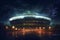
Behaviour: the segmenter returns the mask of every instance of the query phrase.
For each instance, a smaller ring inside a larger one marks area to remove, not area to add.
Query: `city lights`
[[[15,30],[18,30],[16,27]]]
[[[41,27],[38,28],[41,29]]]
[[[24,28],[18,28],[14,26],[12,26],[12,30],[17,31],[19,31],[19,33],[22,33],[20,34],[25,35],[27,33],[36,32],[34,33],[40,34],[45,33],[46,29],[44,28],[46,27],[41,27],[37,28],[39,27],[33,28],[28,28],[22,27]],[[48,27],[47,31],[49,28],[51,31],[51,27]],[[8,26],[6,26],[6,29],[8,29]],[[9,27],[9,29],[10,29],[10,28]]]
[[[16,26],[12,26],[12,29],[16,28],[14,27]]]
[[[50,29],[51,29],[50,25],[49,28]]]
[[[42,28],[45,29],[45,27]]]

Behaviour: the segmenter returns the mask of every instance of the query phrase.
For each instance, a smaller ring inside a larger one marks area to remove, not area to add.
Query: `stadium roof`
[[[18,19],[23,19],[25,17],[31,17],[38,18],[45,19],[51,21],[51,18],[43,16],[16,16],[9,19],[9,21],[10,21]]]
[[[9,21],[12,21],[18,19],[22,19],[26,17],[31,17],[44,19],[51,21],[51,18],[45,16],[41,16],[37,14],[39,13],[32,13],[29,11],[26,12],[28,13],[23,13],[23,14],[19,16],[15,16],[10,18]]]

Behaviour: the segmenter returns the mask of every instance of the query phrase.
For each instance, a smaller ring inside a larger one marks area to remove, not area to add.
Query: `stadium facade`
[[[51,18],[46,17],[44,16],[40,16],[36,14],[28,12],[29,13],[24,13],[24,14],[20,16],[16,16],[9,19],[11,25],[16,27],[21,28],[26,27],[24,28],[29,28],[42,27],[47,27],[45,28],[49,27],[49,26],[51,22]]]
[[[15,16],[10,18],[9,20],[11,25],[10,27],[6,26],[6,30],[9,31],[15,32],[14,33],[16,36],[15,31],[19,36],[19,34],[24,35],[30,33],[35,33],[39,35],[44,34],[45,34],[45,33],[50,35],[51,33],[52,27],[50,26],[51,20],[51,18],[44,16],[37,15],[37,13],[30,13],[28,10],[28,13],[25,13],[19,16]]]

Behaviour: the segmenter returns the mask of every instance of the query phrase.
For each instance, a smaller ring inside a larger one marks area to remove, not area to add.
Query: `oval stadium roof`
[[[11,21],[18,19],[23,19],[25,17],[31,17],[38,18],[45,19],[51,21],[51,18],[43,16],[31,16],[25,15],[27,16],[18,16],[12,17],[8,20]]]
[[[28,11],[26,12],[28,13],[23,13],[22,16],[15,16],[10,18],[9,21],[12,21],[18,19],[23,19],[25,17],[31,17],[44,19],[51,21],[51,18],[45,16],[41,16],[37,13],[32,12]]]

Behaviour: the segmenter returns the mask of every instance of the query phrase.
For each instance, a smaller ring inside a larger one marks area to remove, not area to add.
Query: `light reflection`
[[[41,27],[37,28],[39,27],[33,28],[17,28],[14,26],[11,27],[15,30],[13,31],[12,32],[12,36],[16,36],[16,37],[20,35],[26,35],[26,34],[34,32],[36,34],[41,36],[47,34],[47,35],[51,35],[53,33],[51,31],[49,32],[45,30],[45,27]],[[52,29],[50,28],[49,26],[50,30]],[[48,30],[48,29],[47,28],[47,30]]]
[[[48,32],[49,36],[52,35],[52,32]]]
[[[41,29],[41,27],[38,28]]]
[[[50,25],[49,28],[50,29],[51,29]]]
[[[45,27],[42,28],[45,29]]]
[[[12,26],[12,29],[16,28],[14,27],[16,26]]]
[[[16,27],[15,30],[18,30]]]

